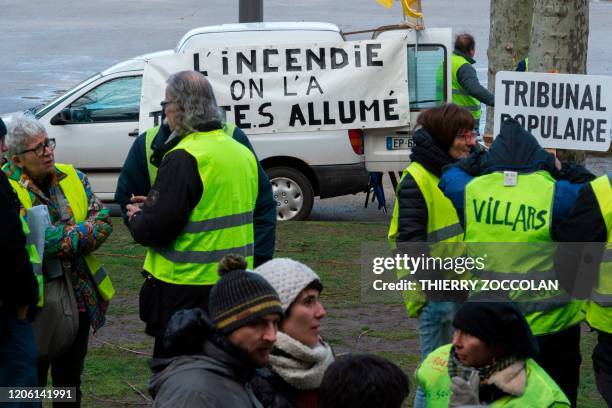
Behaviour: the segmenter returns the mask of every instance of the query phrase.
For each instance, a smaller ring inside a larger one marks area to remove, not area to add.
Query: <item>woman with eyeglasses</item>
[[[92,254],[108,237],[112,231],[109,212],[94,195],[86,176],[71,165],[55,163],[54,157],[55,139],[49,139],[43,125],[31,116],[19,115],[11,118],[8,131],[8,156],[10,160],[3,168],[19,198],[22,213],[27,219],[28,209],[40,205],[47,206],[50,223],[44,233],[44,255],[43,264],[44,292],[36,312],[34,327],[39,351],[38,362],[38,386],[46,386],[49,367],[54,387],[76,387],[77,406],[81,401],[80,382],[87,349],[90,326],[96,331],[104,324],[106,311],[114,290],[104,268]]]
[[[437,186],[443,167],[469,155],[472,150],[477,148],[477,138],[474,130],[474,120],[470,112],[466,109],[454,104],[447,104],[429,109],[421,113],[417,120],[418,129],[414,134],[412,151],[410,157],[411,163],[404,171],[396,192],[396,201],[388,236],[391,247],[401,253],[416,256],[426,255],[434,251],[432,244],[444,242],[442,250],[453,250],[452,243],[462,243],[463,233],[456,211],[450,201]],[[452,319],[462,300],[463,293],[435,291],[428,292],[408,291],[404,296],[407,310],[410,317],[418,318],[418,325],[421,353],[421,361],[432,351],[441,346],[450,342],[452,335]],[[445,278],[439,272],[430,270],[417,272],[412,278],[433,280],[437,278]],[[418,388],[414,407],[424,407],[425,399],[422,390]],[[398,271],[398,278],[410,273]]]

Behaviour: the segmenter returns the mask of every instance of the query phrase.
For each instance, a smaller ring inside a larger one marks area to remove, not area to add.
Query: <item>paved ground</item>
[[[173,48],[184,33],[197,26],[237,22],[238,0],[174,0],[170,2],[159,0],[106,0],[102,2],[57,0],[51,2],[42,0],[4,0],[2,16],[2,41],[0,45],[0,71],[3,77],[0,86],[0,113],[24,109],[52,97],[57,90],[64,90],[95,73],[129,57],[157,50]],[[283,0],[264,0],[264,18],[268,21],[327,21],[335,23],[345,31],[376,27],[397,22],[400,18],[399,4],[389,11],[372,0],[352,0],[348,1],[308,0],[288,3]],[[476,36],[478,50],[476,67],[482,82],[486,81],[486,47],[488,43],[489,19],[489,0],[472,0],[468,3],[451,0],[428,0],[423,2],[427,26],[451,26],[455,32],[468,31]],[[612,48],[607,44],[612,35],[612,27],[609,23],[612,12],[612,3],[608,1],[591,1],[588,72],[592,74],[612,74]]]
[[[5,0],[1,19],[3,28],[0,46],[0,71],[3,77],[0,83],[0,113],[21,110],[49,100],[57,93],[68,88],[95,73],[129,57],[157,50],[173,48],[184,33],[197,26],[237,22],[239,0],[210,0],[202,1],[174,0],[170,2],[159,0],[107,0],[103,2],[56,0],[51,2],[42,0]],[[282,0],[264,0],[264,18],[268,21],[329,21],[348,31],[396,23],[400,18],[399,3],[391,11],[381,7],[373,0],[352,0],[348,1],[308,0],[288,3]],[[489,0],[472,0],[468,3],[451,0],[428,0],[423,2],[427,27],[451,26],[455,32],[470,31],[477,39],[476,68],[482,83],[486,84],[487,50],[489,25]],[[588,61],[588,73],[612,75],[612,48],[608,45],[612,34],[612,1],[592,1],[590,11],[590,31]],[[364,194],[350,197],[317,201],[311,219],[362,220],[383,220],[385,215],[374,207],[363,210]],[[595,159],[596,171],[600,173],[610,168],[609,159]],[[392,197],[392,190],[388,188],[387,199]]]

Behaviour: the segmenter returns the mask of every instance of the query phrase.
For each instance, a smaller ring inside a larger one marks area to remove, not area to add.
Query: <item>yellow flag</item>
[[[411,17],[418,18],[422,18],[423,16],[422,12],[418,11],[415,11],[412,7],[415,5],[419,6],[419,0],[402,0],[402,4],[404,12],[405,15]],[[376,0],[380,2],[382,1],[380,0]]]
[[[377,0],[378,3],[387,8],[392,8],[394,0]]]

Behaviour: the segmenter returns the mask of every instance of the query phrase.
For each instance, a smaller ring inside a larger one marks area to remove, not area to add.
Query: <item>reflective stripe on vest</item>
[[[460,84],[457,79],[457,72],[463,65],[471,63],[467,59],[462,56],[453,53],[451,58],[452,68],[452,102],[467,109],[471,112],[474,119],[479,119],[481,115],[481,102],[469,94]]]
[[[570,407],[569,401],[563,392],[550,376],[532,359],[527,359],[525,368],[527,376],[524,391],[521,396],[513,396],[507,395],[491,403],[489,407]],[[451,345],[445,345],[431,352],[417,370],[417,382],[425,394],[426,408],[447,408],[451,397],[451,381],[448,371],[448,363]]]
[[[72,165],[58,163],[54,166],[67,176],[58,182],[72,211],[75,222],[79,223],[83,221],[87,218],[88,202],[84,187],[76,171]],[[112,298],[115,292],[114,288],[105,270],[92,253],[84,256],[87,265],[90,273],[102,298],[108,301]],[[18,187],[17,193],[22,205],[27,209],[32,207],[32,201],[26,188],[13,180],[12,185]],[[99,271],[101,268],[104,272]]]
[[[150,186],[153,186],[157,176],[158,168],[150,162],[153,154],[152,144],[159,130],[160,126],[156,126],[147,130],[145,136],[145,149],[147,165],[148,174],[149,176]],[[229,137],[233,137],[234,130],[236,129],[236,125],[226,122],[223,126],[224,131]]]
[[[187,224],[181,233],[172,244],[161,248],[149,248],[145,260],[144,269],[156,278],[169,283],[187,285],[213,285],[219,278],[217,273],[218,263],[222,257],[230,253],[235,253],[246,256],[248,267],[252,269],[254,244],[252,214],[255,206],[258,182],[257,163],[254,155],[249,149],[236,141],[222,130],[193,133],[186,136],[169,152],[180,149],[184,150],[196,159],[204,190],[200,201],[192,211]]]
[[[532,279],[543,280],[553,276],[553,268],[554,246],[547,251],[540,245],[529,246],[525,245],[517,246],[511,250],[500,245],[506,243],[552,242],[550,230],[555,186],[555,180],[545,170],[527,174],[518,174],[516,186],[504,186],[504,172],[495,172],[475,178],[465,187],[465,242],[484,243],[475,246],[480,252],[487,253],[486,271],[473,271],[475,276],[493,279]],[[564,290],[539,292],[515,290],[508,293],[510,299],[517,302],[517,306],[521,308],[535,335],[549,334],[562,330],[578,323],[583,319],[582,302],[570,300]],[[483,248],[491,247],[484,252]]]
[[[152,144],[159,130],[160,126],[156,126],[147,130],[145,136],[145,148],[147,167],[150,182],[150,186],[152,186],[156,180],[158,168],[151,163],[151,159],[153,154]]]
[[[20,214],[20,219],[23,231],[26,237],[26,248],[33,271],[37,282],[38,290],[38,298],[37,307],[44,307],[44,280],[42,270],[42,262],[35,244],[31,240],[30,230],[29,226],[23,217]]]
[[[439,178],[428,171],[419,162],[412,162],[404,171],[398,185],[399,189],[405,177],[410,174],[415,181],[425,200],[428,214],[427,233],[427,241],[432,243],[443,242],[455,242],[459,243],[463,241],[463,232],[455,209],[451,202],[438,187]],[[420,290],[402,291],[407,310],[410,317],[417,317],[427,301],[424,295]],[[396,248],[399,223],[399,200],[396,200],[388,235],[389,242],[392,247]]]
[[[598,283],[591,296],[591,301],[587,302],[586,308],[586,319],[590,326],[594,328],[608,333],[612,333],[612,191],[610,177],[609,175],[604,175],[592,181],[591,185],[607,230],[607,241],[601,263]]]

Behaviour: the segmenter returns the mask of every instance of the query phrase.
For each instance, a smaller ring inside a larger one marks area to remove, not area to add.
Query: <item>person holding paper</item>
[[[45,230],[43,273],[45,280],[45,288],[54,289],[45,292],[43,307],[37,311],[38,320],[34,326],[39,347],[38,374],[39,386],[46,386],[49,367],[54,387],[76,387],[77,406],[81,401],[80,378],[86,356],[90,325],[96,331],[104,324],[106,310],[115,290],[104,268],[92,253],[108,238],[112,231],[109,213],[95,196],[85,175],[68,164],[56,164],[54,158],[55,139],[48,139],[44,126],[34,118],[22,114],[11,118],[9,126],[8,151],[10,162],[3,168],[21,203],[22,216],[26,216],[26,210],[39,205],[47,206],[51,225]],[[53,307],[57,303],[74,305],[74,309],[56,311]],[[75,324],[66,323],[66,315],[75,316]],[[56,291],[62,282],[66,282],[66,291]],[[59,293],[66,297],[63,301],[57,298]]]

